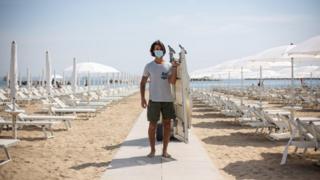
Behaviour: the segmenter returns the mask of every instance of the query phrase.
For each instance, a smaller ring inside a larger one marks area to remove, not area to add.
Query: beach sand
[[[202,142],[212,160],[217,166],[225,179],[263,179],[267,180],[276,179],[285,179],[289,180],[296,179],[320,179],[320,167],[315,166],[315,162],[320,159],[320,152],[315,152],[310,149],[307,160],[296,155],[296,156],[288,155],[287,164],[283,166],[280,166],[280,162],[286,141],[278,142],[268,140],[264,135],[254,135],[254,129],[249,127],[239,125],[234,122],[234,118],[226,117],[218,112],[198,101],[194,101],[193,116],[192,122],[193,126],[192,130]],[[306,112],[302,115],[313,115],[320,116],[320,112]],[[289,154],[292,154],[294,148],[290,148]]]
[[[99,179],[102,174],[106,169],[116,151],[128,134],[138,116],[142,110],[140,103],[140,95],[137,93],[111,105],[95,117],[88,120],[76,120],[72,122],[72,128],[68,131],[64,130],[64,124],[58,125],[55,129],[54,133],[55,137],[47,140],[43,140],[43,135],[41,130],[19,130],[18,134],[21,141],[15,147],[8,148],[13,160],[5,165],[0,166],[0,180],[15,180],[72,179],[84,179],[88,180],[95,179]],[[35,111],[35,109],[39,109],[39,105],[35,104],[27,108],[29,112]],[[2,131],[1,138],[9,137],[12,131]],[[4,152],[0,152],[0,158],[4,159]]]

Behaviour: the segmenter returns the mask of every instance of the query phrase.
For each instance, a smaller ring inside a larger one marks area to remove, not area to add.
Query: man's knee
[[[157,126],[157,122],[150,122],[149,125],[149,129],[151,130],[155,130]]]
[[[170,128],[171,126],[171,121],[169,120],[163,120],[163,124],[164,128]]]

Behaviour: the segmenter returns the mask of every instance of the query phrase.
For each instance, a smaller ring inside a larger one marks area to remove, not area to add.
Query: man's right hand
[[[146,99],[144,98],[141,99],[141,104],[142,108],[146,108],[148,104],[147,103]]]

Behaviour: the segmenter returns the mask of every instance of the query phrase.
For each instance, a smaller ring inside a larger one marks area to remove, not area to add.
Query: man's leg
[[[170,119],[164,119],[162,123],[163,123],[163,156],[167,157],[170,155],[167,152],[168,142],[169,144],[170,138],[171,127],[171,123]]]
[[[148,134],[150,146],[151,150],[148,156],[151,157],[153,157],[155,154],[155,135],[156,131],[157,123],[156,121],[150,121],[149,124]]]

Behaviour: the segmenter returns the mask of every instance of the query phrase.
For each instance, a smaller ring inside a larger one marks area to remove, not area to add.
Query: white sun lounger
[[[53,132],[52,126],[61,122],[57,121],[50,121],[46,120],[36,121],[22,121],[18,120],[17,119],[16,124],[18,127],[29,126],[36,126],[41,127],[44,134],[44,136],[46,139],[54,137]],[[13,122],[11,121],[7,121],[3,119],[0,116],[0,134],[4,126],[12,126],[13,124]],[[48,132],[49,130],[49,134]]]
[[[293,123],[291,119],[291,123],[294,127],[292,130],[291,136],[283,152],[283,154],[280,165],[284,165],[285,164],[287,159],[289,146],[294,146],[295,148],[294,153],[298,152],[298,148],[302,148],[304,149],[303,154],[305,154],[308,148],[313,148],[317,149],[317,145],[320,143],[317,138],[319,136],[312,134],[314,133],[314,129],[312,126],[312,122],[320,122],[320,118],[304,117],[300,117],[293,121]]]
[[[0,148],[3,148],[5,152],[6,156],[7,159],[3,160],[0,160],[0,165],[3,165],[9,162],[10,160],[11,162],[11,157],[8,151],[8,147],[16,145],[19,141],[18,139],[0,139]]]
[[[50,111],[54,114],[60,113],[58,114],[71,113],[86,113],[87,115],[87,117],[91,117],[91,114],[96,114],[96,109],[92,108],[84,108],[70,107],[66,105],[61,101],[57,99],[54,101],[61,107],[51,107],[50,109],[48,108],[43,108],[43,110]]]
[[[71,128],[71,121],[75,119],[77,117],[75,116],[65,116],[47,115],[29,115],[22,113],[18,115],[18,118],[22,121],[41,121],[45,120],[50,121],[60,121],[64,122],[65,125],[67,130],[70,128]]]

